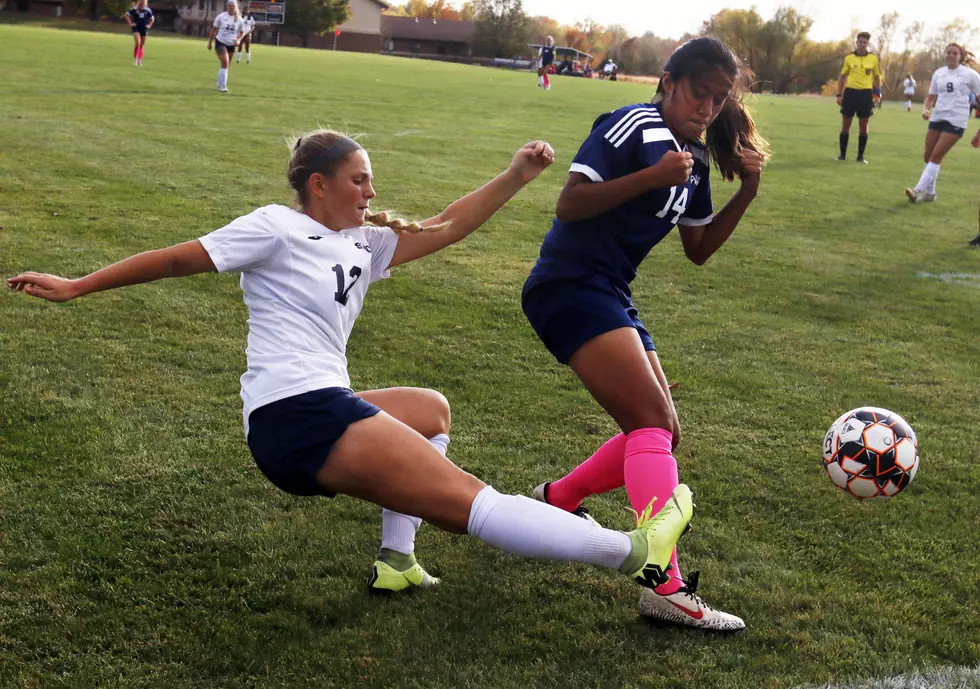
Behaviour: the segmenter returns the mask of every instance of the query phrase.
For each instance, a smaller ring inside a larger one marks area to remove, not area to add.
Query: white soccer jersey
[[[914,95],[916,88],[916,82],[910,78],[906,78],[904,81],[904,94],[908,96],[910,95]]]
[[[234,45],[239,35],[243,30],[243,20],[240,18],[236,20],[235,16],[227,12],[223,12],[214,19],[213,26],[218,29],[215,40],[223,44],[230,46]]]
[[[249,414],[255,409],[278,400],[319,389],[351,386],[347,370],[346,344],[370,283],[386,276],[399,236],[389,228],[363,227],[339,231],[330,230],[304,214],[284,206],[270,204],[242,217],[199,239],[219,272],[242,272],[240,283],[248,310],[247,372],[240,378],[246,436]]]
[[[936,70],[932,78],[929,93],[938,97],[929,121],[946,121],[957,127],[966,128],[969,122],[969,93],[980,95],[980,74],[970,68],[960,64],[956,69],[950,69],[946,66]]]
[[[247,17],[243,19],[243,32],[246,34],[250,33],[254,29],[255,23],[255,18]]]

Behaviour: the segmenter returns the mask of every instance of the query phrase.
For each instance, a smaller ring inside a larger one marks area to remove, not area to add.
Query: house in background
[[[475,21],[454,21],[407,17],[383,16],[381,30],[383,37],[383,53],[398,55],[411,55],[436,59],[469,58],[473,56],[473,45],[476,29]]]

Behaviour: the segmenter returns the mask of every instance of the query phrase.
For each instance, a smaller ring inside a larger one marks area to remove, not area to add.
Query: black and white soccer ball
[[[919,458],[917,436],[909,424],[900,416],[885,409],[873,407],[863,407],[849,411],[834,422],[825,436],[823,452],[824,467],[833,482],[844,491],[859,499],[884,499],[893,497],[906,488],[914,478],[919,468]]]

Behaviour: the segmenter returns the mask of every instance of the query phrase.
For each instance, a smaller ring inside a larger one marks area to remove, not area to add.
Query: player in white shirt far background
[[[907,112],[911,111],[912,103],[912,99],[915,94],[917,84],[911,73],[908,73],[903,83],[904,94],[906,99],[905,104]]]
[[[923,106],[922,117],[929,122],[925,143],[924,169],[917,186],[904,190],[911,203],[936,201],[936,183],[943,158],[963,135],[969,122],[970,106],[970,93],[980,94],[980,75],[968,66],[974,63],[975,57],[961,45],[952,42],[945,49],[946,66],[937,69],[932,77],[928,96]]]
[[[255,21],[250,11],[243,15],[243,34],[238,45],[238,50],[236,62],[240,63],[243,51],[246,57],[246,63],[250,64],[250,52],[251,38],[255,25]]]
[[[215,19],[210,33],[207,47],[210,52],[213,42],[216,55],[219,60],[220,66],[217,81],[217,91],[222,92],[227,92],[228,74],[228,68],[235,50],[239,44],[244,29],[244,25],[236,0],[228,0],[226,4],[226,11],[218,15]]]
[[[387,276],[390,268],[424,257],[457,242],[475,230],[555,160],[550,145],[539,140],[520,147],[507,170],[428,220],[409,226],[368,210],[375,193],[369,156],[355,141],[335,132],[320,130],[298,139],[291,155],[287,175],[302,210],[275,205],[262,207],[201,238],[131,257],[76,280],[29,272],[8,279],[8,287],[50,301],[66,301],[94,292],[161,279],[211,272],[238,272],[248,311],[247,370],[241,379],[246,441],[259,469],[280,489],[296,495],[333,495],[340,492],[384,507],[381,550],[370,583],[373,588],[399,590],[436,583],[414,559],[414,538],[422,519],[452,533],[469,534],[520,556],[581,562],[617,570],[641,582],[651,571],[666,572],[673,548],[692,516],[691,490],[679,485],[664,508],[629,533],[605,529],[573,514],[527,497],[501,494],[445,459],[451,413],[444,397],[433,390],[399,388],[352,393],[346,357],[348,339],[370,283]],[[392,348],[400,352],[396,331],[391,332]]]

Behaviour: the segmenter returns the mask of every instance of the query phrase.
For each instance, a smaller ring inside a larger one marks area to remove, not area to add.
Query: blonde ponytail
[[[417,222],[408,222],[402,219],[393,217],[388,211],[382,211],[377,213],[370,213],[366,214],[365,219],[370,224],[381,227],[386,227],[398,233],[407,232],[411,234],[426,233],[432,233],[441,231],[452,225],[452,220],[425,227]]]

